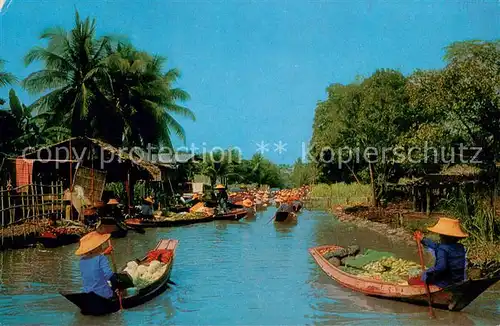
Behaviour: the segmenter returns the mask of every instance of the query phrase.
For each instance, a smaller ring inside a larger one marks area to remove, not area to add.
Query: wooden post
[[[70,220],[73,220],[72,200],[73,184],[73,173],[72,154],[72,143],[70,138],[69,142],[70,162],[69,161],[70,167],[70,184],[69,188],[70,192]]]
[[[44,185],[42,183],[41,185],[41,198],[42,212],[42,216],[45,217],[45,206],[44,193],[43,189]]]
[[[54,214],[54,203],[55,197],[54,186],[54,182],[51,181],[50,187],[51,197],[51,214]]]
[[[417,212],[417,198],[415,186],[412,186],[411,195],[412,193],[413,199],[413,211]]]
[[[2,235],[1,242],[3,248],[4,240],[4,234],[3,230],[5,225],[4,200],[4,196],[3,187],[0,187],[0,199],[1,203],[0,207],[2,212],[1,211],[2,217]]]
[[[427,188],[426,186],[426,215],[429,216],[430,216],[431,210],[431,190],[429,185]]]
[[[372,190],[372,205],[376,207],[378,206],[378,202],[376,197],[376,192],[374,180],[374,176],[373,167],[370,159],[369,165],[370,175]]]
[[[10,191],[9,189],[7,193],[8,202],[8,206],[10,209],[10,217],[9,215],[10,225],[11,223],[12,225],[15,214],[15,209],[13,209],[11,203],[11,198]],[[11,241],[13,241],[13,235],[11,230]]]

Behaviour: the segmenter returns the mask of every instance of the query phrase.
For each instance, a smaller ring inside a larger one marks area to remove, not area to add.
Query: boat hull
[[[131,227],[153,228],[160,227],[170,227],[187,225],[199,223],[203,223],[210,222],[214,220],[214,216],[209,216],[202,218],[198,219],[174,220],[158,220],[136,219],[129,219],[125,220],[125,224]]]
[[[43,247],[48,248],[54,248],[71,244],[76,243],[78,242],[81,237],[80,235],[74,234],[61,234],[59,235],[54,236],[56,237],[46,236],[40,236],[37,238],[37,242],[43,245]]]
[[[156,297],[165,291],[167,288],[173,266],[175,255],[175,251],[178,241],[171,239],[161,240],[154,250],[165,249],[174,251],[174,255],[170,261],[165,273],[156,281],[150,285],[144,288],[139,290],[137,294],[127,296],[125,291],[122,300],[122,305],[124,309],[132,308],[142,304]],[[92,292],[93,293],[60,293],[79,308],[81,313],[85,315],[90,315],[97,316],[104,315],[116,312],[120,310],[120,304],[118,298],[110,299],[104,298]],[[145,256],[141,261],[146,260]]]
[[[324,272],[341,285],[354,291],[367,295],[387,299],[405,302],[418,305],[428,305],[426,290],[424,286],[399,285],[380,281],[372,279],[358,277],[347,273],[329,263],[322,255],[329,251],[340,248],[339,246],[330,245],[311,248],[309,250],[311,255]],[[473,301],[478,296],[498,281],[500,277],[486,279],[470,280],[443,289],[430,285],[430,290],[432,298],[432,306],[439,309],[443,309],[453,311],[460,311]]]
[[[224,214],[215,215],[214,218],[216,220],[227,220],[236,221],[241,219],[245,217],[248,213],[249,212],[245,209],[237,209]]]

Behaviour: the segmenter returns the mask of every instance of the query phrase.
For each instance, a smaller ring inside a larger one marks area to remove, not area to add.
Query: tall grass
[[[370,185],[360,184],[354,183],[350,184],[340,183],[336,183],[332,184],[319,184],[312,186],[309,196],[312,200],[328,200],[329,205],[348,204],[365,204],[371,202],[371,190]]]
[[[470,236],[470,240],[480,241],[482,242],[487,241],[491,242],[500,240],[500,219],[496,216],[493,208],[489,203],[489,199],[479,195],[473,195],[467,201],[467,198],[462,192],[458,197],[448,200],[445,204],[446,211],[460,220],[463,227]]]

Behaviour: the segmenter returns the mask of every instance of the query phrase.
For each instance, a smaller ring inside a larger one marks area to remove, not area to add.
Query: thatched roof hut
[[[126,181],[129,173],[136,180],[159,180],[161,176],[160,168],[155,164],[145,159],[141,154],[139,150],[123,149],[119,149],[111,145],[100,140],[86,137],[74,137],[58,143],[38,149],[22,156],[27,159],[35,159],[38,163],[36,167],[37,172],[52,171],[56,168],[56,172],[69,174],[69,166],[68,162],[77,160],[79,165],[98,170],[105,170],[107,175],[106,182],[112,182]]]

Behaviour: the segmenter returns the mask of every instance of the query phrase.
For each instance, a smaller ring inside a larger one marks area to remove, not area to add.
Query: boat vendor
[[[109,240],[111,235],[109,234],[101,234],[95,231],[89,233],[80,239],[80,245],[75,254],[81,257],[79,264],[81,274],[83,282],[83,290],[85,293],[89,293],[93,292],[100,296],[108,299],[114,296],[114,290],[118,289],[120,282],[118,274],[112,272],[107,259],[104,255],[110,255],[114,247],[110,246],[103,250],[103,244]],[[112,282],[110,288],[108,281]]]
[[[439,234],[440,238],[440,243],[436,243],[429,239],[424,237],[420,231],[415,231],[415,238],[422,243],[422,245],[434,251],[435,263],[433,267],[426,270],[419,279],[410,279],[408,283],[411,285],[419,285],[425,282],[443,288],[453,284],[462,282],[466,280],[466,252],[464,246],[457,242],[469,235],[462,231],[459,220],[448,218],[440,218],[436,225],[427,229],[434,233]]]
[[[227,194],[225,186],[221,184],[218,184],[215,188],[217,191],[216,199],[217,197],[218,210],[219,214],[227,213],[228,209],[228,194]]]
[[[120,209],[119,208],[119,203],[117,199],[112,198],[112,199],[109,200],[106,205],[107,216],[112,217],[118,221],[123,220],[123,215]]]
[[[150,197],[148,197],[143,200],[143,204],[142,204],[140,213],[141,217],[141,218],[148,219],[152,219],[153,217],[153,206],[154,202],[152,198]]]
[[[191,198],[190,200],[185,203],[191,207],[202,201],[201,195],[199,193],[195,193]]]

